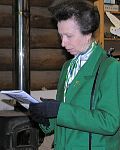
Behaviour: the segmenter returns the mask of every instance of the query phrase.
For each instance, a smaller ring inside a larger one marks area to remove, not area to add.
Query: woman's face
[[[91,35],[92,34],[84,35],[80,32],[80,28],[77,23],[75,19],[72,16],[72,18],[58,22],[57,27],[58,25],[58,32],[61,38],[62,43],[61,41],[62,48],[63,46],[70,54],[75,55],[76,55],[82,52],[87,51],[85,50],[89,47],[90,43]]]

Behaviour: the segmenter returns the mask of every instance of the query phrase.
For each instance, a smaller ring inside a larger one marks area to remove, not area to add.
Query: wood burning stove
[[[3,150],[38,150],[38,148],[41,144],[43,142],[44,136],[44,135],[42,131],[41,132],[38,126],[37,128],[37,124],[30,120],[30,118],[26,115],[24,113],[12,111],[1,111],[0,116],[0,149]]]

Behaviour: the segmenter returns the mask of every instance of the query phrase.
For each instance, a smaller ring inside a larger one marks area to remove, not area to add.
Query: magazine
[[[3,91],[0,91],[0,93],[5,95],[14,99],[23,105],[24,107],[29,108],[29,104],[32,103],[38,103],[43,101],[39,100],[38,100],[34,98],[30,95],[24,91],[22,90],[7,90]]]

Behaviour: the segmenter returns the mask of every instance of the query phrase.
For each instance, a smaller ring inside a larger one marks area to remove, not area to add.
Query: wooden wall
[[[60,43],[57,32],[56,26],[53,22],[53,20],[49,11],[48,10],[49,5],[51,4],[53,0],[31,0],[30,3],[30,14],[31,12],[30,21],[30,70],[31,82],[30,80],[31,86],[31,90],[40,90],[44,88],[49,89],[56,89],[59,76],[61,68],[63,64],[68,58],[67,53],[61,48]],[[12,59],[12,0],[0,0],[0,90],[5,89],[12,89],[13,87],[12,71],[13,69],[12,67],[14,62]]]

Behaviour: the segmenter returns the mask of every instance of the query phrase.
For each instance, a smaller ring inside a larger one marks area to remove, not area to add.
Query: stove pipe
[[[13,16],[14,20],[13,25],[14,26],[13,28],[14,42],[13,40],[14,45],[13,52],[14,68],[13,75],[14,88],[19,90],[23,90],[27,92],[28,93],[30,93],[30,0],[13,0]]]

